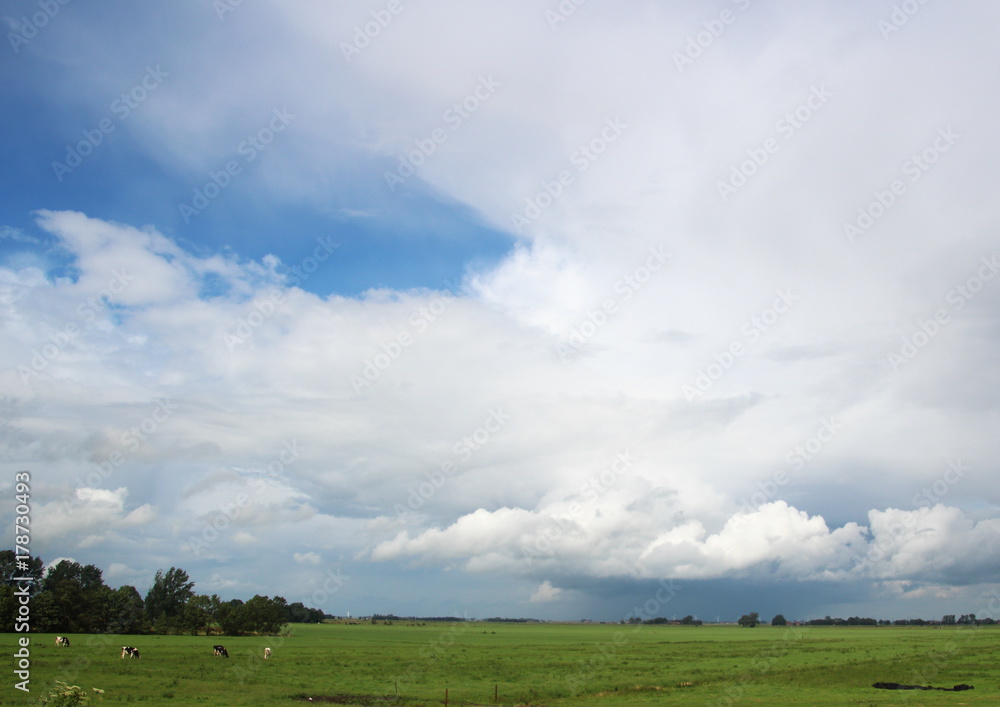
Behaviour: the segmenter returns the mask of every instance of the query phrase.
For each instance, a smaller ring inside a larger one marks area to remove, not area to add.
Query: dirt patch
[[[952,687],[938,687],[915,685],[910,685],[891,682],[878,682],[873,684],[873,688],[895,690],[927,690],[950,691],[962,691],[975,689],[972,685],[964,684],[959,684]]]

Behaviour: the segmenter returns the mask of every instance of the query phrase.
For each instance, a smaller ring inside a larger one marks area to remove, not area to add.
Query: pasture
[[[55,647],[53,634],[31,634],[31,695],[13,689],[17,679],[10,670],[0,690],[0,705],[33,704],[57,680],[104,691],[102,704],[201,705],[219,706],[278,705],[338,704],[419,706],[444,704],[446,688],[450,705],[753,705],[1000,705],[1000,627],[792,627],[581,625],[574,624],[434,623],[413,626],[403,621],[388,625],[355,624],[291,625],[291,636],[258,638],[171,636],[71,636],[71,647]],[[871,688],[877,682],[949,686],[966,682],[976,689],[964,692],[890,691]],[[3,649],[13,656],[19,634],[0,634]],[[141,649],[141,660],[120,659],[121,647],[127,644]],[[214,657],[212,645],[225,644],[231,658]],[[272,658],[263,660],[263,647],[272,647]]]

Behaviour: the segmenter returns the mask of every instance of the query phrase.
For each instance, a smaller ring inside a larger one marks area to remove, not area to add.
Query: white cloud
[[[300,117],[241,185],[282,205],[322,204],[355,219],[379,213],[385,167],[442,124],[444,111],[489,74],[500,86],[411,178],[506,232],[563,169],[572,176],[496,267],[480,267],[431,323],[413,315],[444,300],[439,292],[373,290],[353,299],[281,286],[279,261],[197,253],[155,226],[113,223],[79,212],[39,211],[37,224],[72,257],[71,276],[51,277],[40,262],[8,261],[0,271],[4,467],[46,469],[37,505],[39,547],[57,554],[82,546],[116,555],[136,542],[150,562],[193,557],[190,539],[220,519],[204,561],[252,561],[304,537],[317,551],[292,551],[296,564],[310,569],[329,556],[520,574],[558,594],[547,578],[711,578],[739,576],[956,584],[996,577],[996,517],[995,352],[1000,282],[985,281],[972,299],[948,300],[996,250],[988,189],[996,163],[995,97],[967,67],[993,64],[995,43],[983,8],[943,14],[930,5],[888,43],[880,39],[874,9],[808,6],[775,15],[756,3],[688,70],[675,72],[673,57],[706,17],[698,3],[582,5],[568,21],[550,30],[542,9],[523,1],[475,8],[449,2],[407,9],[350,64],[340,50],[366,12],[312,3],[239,8],[241,22],[286,36],[281,50],[243,48],[235,56],[247,74],[205,75],[220,57],[215,41],[192,42],[163,58],[177,78],[129,120],[156,164],[199,176],[217,167],[278,103]],[[868,232],[851,244],[842,229],[947,125],[961,136]],[[100,64],[77,61],[80,96],[133,82],[111,52]],[[769,137],[780,147],[724,202],[717,185]],[[942,307],[949,321],[899,370],[888,360]],[[830,96],[791,136],[777,126],[822,86]],[[617,117],[625,129],[582,169],[578,151]],[[412,342],[359,391],[352,383],[403,334]],[[635,287],[652,247],[671,252],[669,262]],[[497,406],[510,418],[487,437],[474,435]],[[599,481],[624,449],[636,456],[628,469]],[[960,456],[971,466],[960,479],[944,476],[948,460]],[[842,426],[832,439],[810,445],[824,419]],[[772,316],[777,291],[795,292],[794,307]],[[682,392],[702,376],[711,384],[691,400]],[[22,230],[4,228],[0,238],[30,245]],[[915,503],[944,479],[946,493]],[[347,183],[357,203],[335,202]],[[210,277],[219,294],[201,295]],[[194,66],[199,80],[180,80]],[[574,356],[558,355],[573,340]]]
[[[299,553],[297,552],[293,554],[293,558],[296,563],[303,564],[308,564],[315,565],[320,564],[321,558],[319,554],[313,552]]]
[[[110,536],[126,533],[132,533],[151,524],[157,517],[157,512],[150,504],[145,503],[131,509],[126,509],[126,500],[129,494],[127,487],[108,490],[85,487],[75,489],[73,495],[44,503],[34,509],[35,537],[43,543],[77,543],[83,548],[103,541]]]
[[[557,601],[564,590],[554,587],[550,581],[546,580],[540,584],[536,590],[532,594],[529,601],[533,603],[545,603]]]

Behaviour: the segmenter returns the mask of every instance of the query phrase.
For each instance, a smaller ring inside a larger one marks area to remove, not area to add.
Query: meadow
[[[445,704],[446,690],[449,705],[735,705],[1000,705],[999,627],[771,627],[489,623],[485,622],[412,624],[401,620],[390,625],[354,624],[291,625],[288,637],[125,636],[73,635],[70,648],[55,648],[53,634],[31,634],[31,694],[13,689],[17,678],[10,669],[0,690],[0,705],[32,704],[58,680],[104,691],[102,704],[249,706],[313,704],[398,705],[405,707]],[[963,692],[877,690],[872,687],[875,682],[949,686],[966,682],[976,689]],[[12,657],[20,634],[0,634],[0,645]],[[121,660],[122,644],[141,648],[141,660]],[[225,644],[231,658],[217,658],[211,654],[213,643]],[[266,645],[274,650],[271,660],[261,658]]]

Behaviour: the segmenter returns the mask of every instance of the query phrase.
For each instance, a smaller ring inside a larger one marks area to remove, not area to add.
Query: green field
[[[105,690],[103,704],[144,703],[156,705],[269,705],[324,704],[370,704],[409,707],[444,703],[446,690],[453,705],[752,705],[995,705],[1000,704],[1000,627],[821,627],[649,626],[478,623],[427,623],[419,626],[397,621],[392,625],[355,624],[292,625],[290,637],[236,638],[176,636],[71,636],[71,647],[55,648],[53,635],[32,634],[30,696],[13,688],[17,678],[10,669],[0,690],[0,704],[31,704],[57,680]],[[966,683],[976,688],[966,692],[888,691],[870,687],[876,681],[943,686]],[[141,648],[142,660],[121,660],[120,649],[123,643]],[[20,633],[0,636],[6,654],[13,656]],[[230,659],[213,657],[211,645],[226,644]],[[264,645],[274,650],[270,661],[261,659]]]

